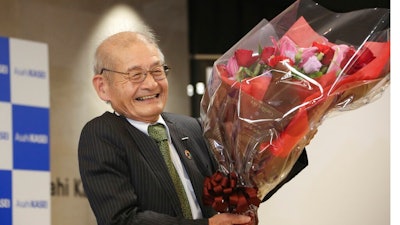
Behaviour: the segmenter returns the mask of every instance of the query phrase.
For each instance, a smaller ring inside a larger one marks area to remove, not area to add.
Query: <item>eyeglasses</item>
[[[104,71],[106,71],[120,74],[125,75],[128,80],[134,83],[140,83],[144,81],[148,73],[152,76],[154,80],[159,81],[165,79],[170,69],[171,68],[166,65],[161,65],[154,67],[150,70],[136,69],[129,72],[122,72],[111,70],[106,68],[102,68],[99,74],[103,74]]]

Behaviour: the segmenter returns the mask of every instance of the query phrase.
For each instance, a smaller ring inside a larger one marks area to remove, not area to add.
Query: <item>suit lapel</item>
[[[196,149],[193,144],[191,139],[185,133],[185,128],[179,127],[179,128],[173,123],[165,119],[170,131],[172,141],[184,166],[192,184],[195,193],[197,197],[202,196],[202,192],[203,182],[202,176],[197,167],[194,157]],[[198,203],[202,201],[201,199],[198,199]]]
[[[139,151],[143,157],[148,163],[148,165],[154,173],[155,177],[157,177],[158,184],[165,192],[166,196],[169,196],[172,205],[177,215],[182,215],[179,199],[176,193],[172,180],[169,175],[168,170],[161,153],[156,142],[151,138],[136,128],[132,126],[128,123],[128,129],[133,139],[136,143]]]

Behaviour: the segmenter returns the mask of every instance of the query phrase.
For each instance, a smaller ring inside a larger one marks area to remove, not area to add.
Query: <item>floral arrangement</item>
[[[299,0],[270,22],[264,20],[214,63],[213,73],[208,82],[206,91],[201,102],[201,115],[204,125],[204,134],[220,166],[220,171],[206,179],[204,187],[204,202],[220,212],[243,213],[253,216],[252,224],[257,224],[257,210],[264,197],[287,176],[305,147],[312,140],[319,126],[330,113],[358,108],[377,98],[390,83],[390,47],[388,27],[376,28],[388,23],[389,10],[381,9],[367,9],[342,14],[331,12],[309,0]],[[360,32],[358,40],[352,43],[337,39],[333,42],[324,28],[329,27],[331,32],[335,31],[342,38],[358,36],[347,27],[355,26],[353,20],[361,15],[372,19],[371,25],[363,24],[365,32]],[[309,21],[317,21],[313,17],[321,18],[321,14],[336,20],[328,19],[323,23],[316,25]],[[338,27],[336,23],[348,25],[344,28]]]

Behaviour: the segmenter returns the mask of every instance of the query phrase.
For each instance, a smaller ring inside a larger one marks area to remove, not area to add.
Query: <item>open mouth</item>
[[[140,97],[136,98],[136,100],[141,101],[143,101],[151,99],[158,98],[159,96],[159,94],[154,94],[156,95],[152,95]]]

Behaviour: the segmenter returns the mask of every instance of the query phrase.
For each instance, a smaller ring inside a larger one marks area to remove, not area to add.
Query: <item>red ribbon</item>
[[[225,175],[218,171],[210,177],[206,177],[204,182],[203,195],[203,202],[207,205],[211,205],[216,211],[220,212],[239,213],[244,213],[250,208],[250,204],[258,207],[261,201],[257,196],[258,189],[255,187],[243,187],[237,186],[237,177],[236,173],[232,173]]]

